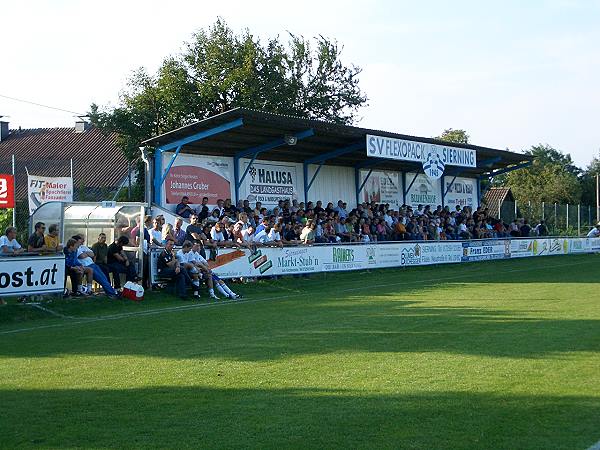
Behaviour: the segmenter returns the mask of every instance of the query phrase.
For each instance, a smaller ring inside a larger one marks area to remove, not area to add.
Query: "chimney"
[[[82,133],[90,129],[91,128],[91,124],[90,123],[83,120],[80,120],[75,122],[75,132],[78,133]]]
[[[4,121],[0,121],[0,142],[8,138],[9,134],[9,122]]]

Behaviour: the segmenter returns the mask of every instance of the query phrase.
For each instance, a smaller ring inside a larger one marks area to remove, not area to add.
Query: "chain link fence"
[[[589,231],[599,220],[597,214],[596,207],[589,205],[579,205],[548,203],[515,202],[505,201],[500,208],[500,217],[504,222],[509,223],[516,219],[526,219],[533,227],[541,220],[545,220],[551,234],[556,235],[585,236]]]

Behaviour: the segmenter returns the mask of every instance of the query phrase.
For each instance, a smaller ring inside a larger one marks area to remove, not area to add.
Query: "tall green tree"
[[[580,179],[582,187],[582,198],[581,200],[582,204],[591,205],[596,205],[597,197],[596,176],[600,174],[600,153],[596,156],[595,156],[587,167],[582,173]]]
[[[285,44],[278,36],[262,42],[247,30],[236,35],[223,19],[218,19],[213,25],[194,34],[182,53],[165,59],[155,75],[142,68],[133,73],[121,94],[117,108],[101,108],[97,105],[91,105],[90,117],[93,123],[105,129],[119,133],[119,144],[129,159],[138,158],[140,142],[151,137],[236,107],[244,107],[347,124],[355,123],[359,108],[366,105],[367,98],[358,85],[361,68],[341,62],[342,47],[335,41],[321,36],[311,40],[293,34]]]
[[[582,188],[579,178],[581,170],[574,165],[571,156],[549,146],[541,144],[533,147],[523,153],[536,157],[531,166],[496,177],[493,181],[493,185],[510,187],[517,202],[548,203],[566,203],[575,204],[581,201]]]
[[[469,136],[465,130],[448,128],[439,136],[436,137],[436,139],[454,143],[469,144]]]

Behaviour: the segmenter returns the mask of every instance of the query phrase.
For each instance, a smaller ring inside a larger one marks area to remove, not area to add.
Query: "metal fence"
[[[545,220],[550,232],[555,235],[584,236],[599,220],[597,214],[596,207],[591,205],[546,203],[518,202],[514,202],[504,201],[500,208],[500,219],[507,223],[511,222],[515,219],[527,219],[533,227],[541,220]]]

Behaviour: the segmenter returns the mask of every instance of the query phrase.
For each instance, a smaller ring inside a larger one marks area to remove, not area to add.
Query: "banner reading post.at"
[[[73,181],[71,177],[47,177],[32,175],[28,174],[28,190],[29,210],[31,215],[41,204],[52,201],[69,202],[73,202]]]

